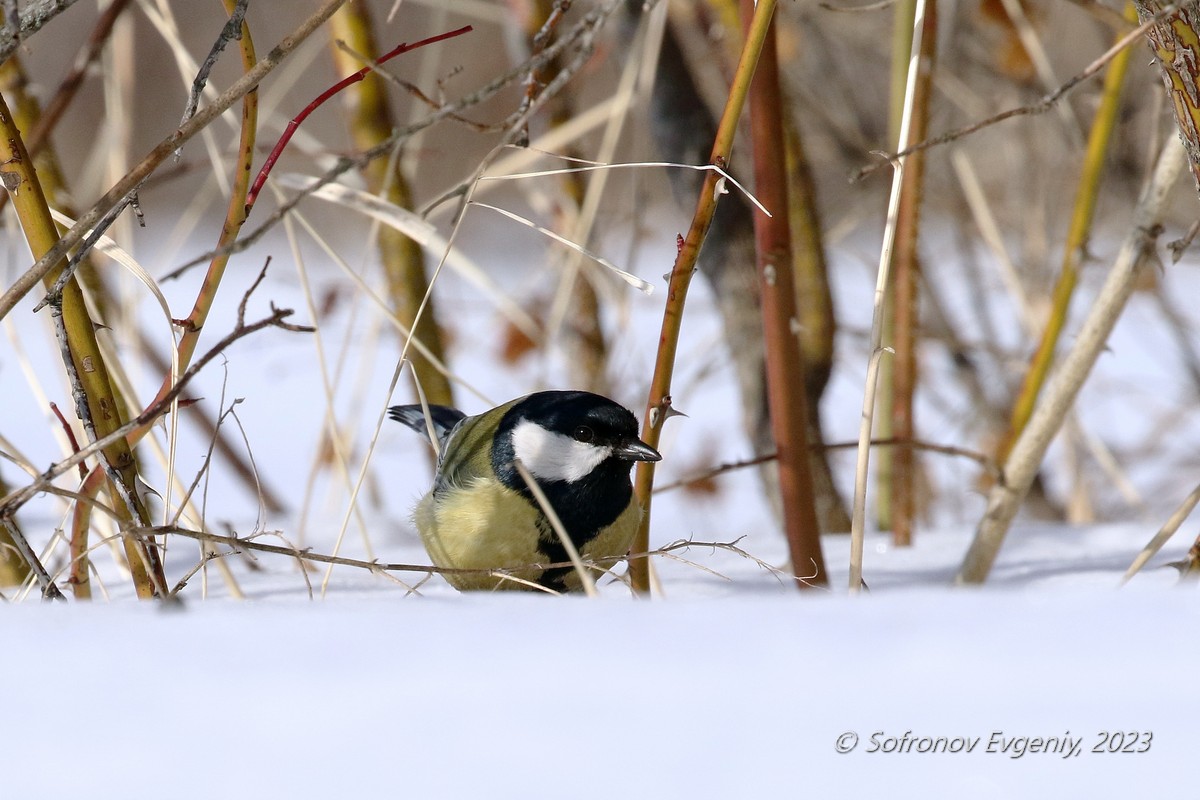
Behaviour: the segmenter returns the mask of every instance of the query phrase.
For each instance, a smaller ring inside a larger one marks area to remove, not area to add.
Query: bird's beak
[[[613,447],[613,455],[620,459],[632,461],[645,461],[656,462],[662,459],[661,454],[654,448],[638,439],[624,441]]]

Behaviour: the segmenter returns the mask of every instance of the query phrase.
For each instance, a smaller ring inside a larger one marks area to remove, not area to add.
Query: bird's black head
[[[546,391],[530,395],[513,406],[500,421],[493,452],[493,465],[503,480],[514,458],[519,458],[541,482],[564,482],[573,484],[585,480],[597,470],[610,475],[627,476],[633,461],[658,461],[661,457],[658,452],[638,438],[638,423],[632,412],[605,397],[582,391]]]
[[[581,391],[549,391],[532,394],[513,405],[501,418],[493,441],[492,466],[499,480],[534,504],[532,495],[513,462],[519,458],[539,484],[576,547],[580,548],[614,522],[634,502],[630,472],[634,461],[659,461],[661,454],[638,438],[638,421],[630,411],[603,396]],[[548,530],[539,547],[550,561],[564,561],[568,558],[558,539]],[[549,570],[542,580],[552,583],[568,570]]]

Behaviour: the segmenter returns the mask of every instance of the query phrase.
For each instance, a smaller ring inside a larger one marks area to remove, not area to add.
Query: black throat
[[[563,480],[540,480],[539,485],[577,550],[581,550],[605,528],[613,523],[625,511],[632,497],[631,461],[610,456],[582,479],[571,482]],[[515,454],[511,432],[529,412],[519,404],[509,410],[500,423],[494,440],[491,457],[493,470],[500,481],[540,510],[538,503],[514,465]],[[539,534],[538,549],[551,564],[570,561],[566,549],[544,515],[539,513]],[[573,570],[569,567],[546,570],[539,583],[552,589],[562,589],[563,578]]]

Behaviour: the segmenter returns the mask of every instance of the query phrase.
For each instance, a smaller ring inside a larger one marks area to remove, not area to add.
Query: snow
[[[239,570],[249,601],[188,595],[178,609],[121,601],[98,605],[18,604],[7,607],[0,684],[6,687],[5,796],[137,796],[153,790],[177,798],[379,796],[456,797],[578,796],[695,797],[826,796],[914,797],[1175,796],[1182,793],[1196,753],[1193,671],[1200,658],[1197,600],[1162,563],[1182,555],[1177,545],[1119,592],[1116,579],[1142,543],[1136,525],[1074,529],[1019,526],[1001,555],[992,589],[955,591],[944,586],[953,553],[970,539],[966,529],[931,532],[909,550],[891,549],[879,535],[867,541],[871,592],[851,599],[841,588],[795,592],[762,567],[734,553],[696,548],[686,556],[731,580],[682,564],[659,563],[667,599],[634,602],[620,584],[606,584],[598,600],[527,595],[460,595],[436,580],[409,598],[390,581],[346,570],[337,574],[325,600],[309,601],[299,573],[275,560],[253,575]],[[1033,737],[1082,740],[1079,754],[1015,752]],[[1090,752],[1106,733],[1119,732],[1148,752]],[[835,575],[845,575],[846,537],[829,537],[825,548]],[[979,739],[971,752],[918,752],[938,739]],[[834,746],[846,731],[859,736],[854,752],[839,755]]]

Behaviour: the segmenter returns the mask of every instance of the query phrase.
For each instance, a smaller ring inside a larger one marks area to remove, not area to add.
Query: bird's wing
[[[439,449],[443,449],[449,435],[453,428],[467,416],[457,409],[445,406],[429,405],[429,422],[438,441]],[[422,406],[418,404],[393,406],[388,409],[388,417],[425,436],[429,429]]]
[[[465,417],[457,423],[442,442],[435,484],[435,492],[450,487],[465,486],[478,479],[496,479],[492,463],[492,448],[500,420],[517,401],[514,400],[476,416]]]

